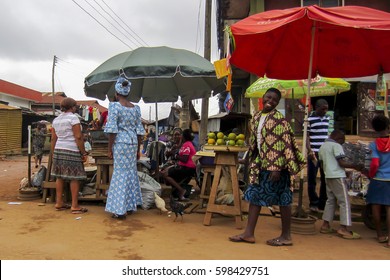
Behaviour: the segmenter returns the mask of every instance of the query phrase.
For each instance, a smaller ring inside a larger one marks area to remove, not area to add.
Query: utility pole
[[[52,74],[52,103],[53,117],[55,117],[55,97],[54,80],[54,74],[56,61],[56,57],[55,54],[53,59]]]
[[[211,16],[212,4],[212,0],[206,0],[205,13],[205,25],[204,48],[204,58],[205,58],[210,61],[211,59]],[[201,145],[205,144],[205,141],[207,133],[208,120],[209,102],[209,97],[202,99],[201,114],[201,120],[199,138],[199,144]]]

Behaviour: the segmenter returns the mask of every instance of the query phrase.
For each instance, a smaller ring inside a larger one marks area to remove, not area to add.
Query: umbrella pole
[[[310,55],[309,67],[308,76],[308,91],[306,95],[305,109],[304,124],[303,138],[302,149],[303,157],[307,160],[307,138],[308,120],[310,92],[311,84],[311,76],[313,60],[315,34],[316,22],[314,21],[312,28],[311,44]],[[306,213],[303,210],[303,196],[304,178],[304,174],[306,169],[305,168],[301,170],[300,176],[299,193],[298,204],[296,212],[293,216],[300,217],[305,217]]]
[[[159,152],[158,143],[159,145],[158,136],[159,131],[158,128],[158,105],[156,101],[155,105],[156,117],[156,122],[155,139],[156,143],[155,147],[156,151],[156,163],[155,178],[159,178],[159,164],[160,166],[159,159]]]
[[[292,128],[294,134],[295,132],[295,106],[294,91],[294,87],[292,90],[292,118],[291,123],[292,121]]]
[[[387,85],[382,75],[382,81],[383,85],[382,85],[384,89],[384,115],[388,118],[389,118],[388,105],[387,106],[388,102],[387,87]]]
[[[28,125],[28,183],[29,187],[32,187],[31,178],[31,125]]]

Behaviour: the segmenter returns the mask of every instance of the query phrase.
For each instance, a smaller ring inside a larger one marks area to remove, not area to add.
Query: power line
[[[198,39],[200,39],[201,33],[200,28],[200,24],[201,8],[202,0],[199,1],[198,16],[197,28],[196,35],[196,39],[195,52],[198,53],[200,52],[200,46],[201,48],[200,43],[198,46]]]
[[[86,67],[78,65],[68,61],[62,59],[58,57],[57,58],[56,62],[59,63],[55,65],[61,66],[65,66],[61,69],[69,69],[68,65],[69,66],[77,72],[84,75],[85,74],[84,72],[88,72],[89,68],[88,70]],[[81,71],[78,69],[83,68],[84,68],[84,71],[82,69]]]
[[[99,4],[98,4],[96,0],[94,0],[96,4],[100,6],[102,10],[106,12],[120,27],[124,30],[133,38],[142,46],[149,46],[134,30],[123,21],[119,15],[115,13],[107,3],[103,0],[102,1],[115,16],[129,29],[124,28],[122,24],[115,19],[117,18],[114,17],[108,12]],[[133,34],[131,34],[128,30],[132,31]],[[137,37],[139,38],[136,38]]]
[[[133,48],[131,47],[118,37],[107,28],[98,20],[91,14],[87,11],[74,0],[71,1],[73,2],[81,9],[91,17],[108,32],[117,39],[125,45],[132,50]]]
[[[134,44],[134,42],[113,23],[107,18],[96,8],[89,2],[87,0],[83,0],[93,9],[103,18],[115,29],[120,33],[128,40]],[[107,13],[96,1],[94,1],[103,11]],[[136,43],[135,45],[137,46]]]

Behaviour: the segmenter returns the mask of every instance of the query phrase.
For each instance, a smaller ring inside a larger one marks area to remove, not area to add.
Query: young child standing
[[[390,243],[389,239],[390,231],[390,136],[390,122],[389,118],[383,115],[377,115],[372,120],[372,128],[379,134],[375,141],[370,143],[369,147],[372,152],[372,160],[369,173],[370,181],[366,197],[366,203],[369,204],[372,210],[373,218],[377,235],[377,241],[380,243],[386,243],[385,247],[390,249]],[[382,207],[385,207],[386,217],[386,221],[387,233],[383,232],[382,228],[381,213]]]
[[[358,239],[361,237],[358,233],[348,230],[348,227],[352,225],[351,211],[351,207],[348,196],[348,188],[346,182],[346,177],[345,168],[352,168],[357,170],[361,170],[365,167],[362,165],[357,165],[344,161],[345,155],[342,145],[345,141],[345,136],[343,132],[339,130],[334,130],[329,137],[321,147],[319,151],[319,157],[320,163],[323,167],[326,181],[327,199],[325,206],[324,212],[322,217],[323,221],[320,232],[323,233],[336,233],[343,238],[348,239]],[[337,231],[330,227],[333,220],[336,207],[336,203],[340,208],[340,226]]]

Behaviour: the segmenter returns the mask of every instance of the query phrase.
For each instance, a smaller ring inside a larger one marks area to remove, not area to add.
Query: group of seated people
[[[183,131],[179,128],[174,128],[171,140],[167,144],[165,149],[166,163],[162,167],[160,172],[166,183],[170,185],[174,188],[173,193],[176,193],[179,201],[186,201],[190,200],[186,196],[187,189],[183,186],[183,182],[188,178],[193,178],[196,174],[196,165],[192,159],[196,152],[196,150],[193,144],[193,136],[190,129],[184,129]],[[195,190],[199,191],[199,186],[194,186]]]

